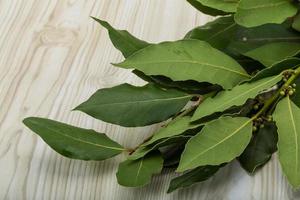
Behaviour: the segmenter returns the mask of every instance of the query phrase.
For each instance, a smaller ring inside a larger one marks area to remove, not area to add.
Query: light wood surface
[[[112,67],[109,63],[121,61],[123,57],[112,45],[105,30],[88,17],[91,15],[102,18],[119,28],[128,30],[138,37],[151,42],[180,39],[190,29],[205,22],[211,18],[200,14],[184,0],[0,0],[0,163],[0,199],[18,200],[23,199],[35,200],[48,199],[76,199],[87,200],[91,199],[110,200],[168,200],[218,199],[231,200],[249,199],[266,200],[277,200],[300,199],[300,192],[293,191],[287,183],[281,172],[277,159],[273,158],[271,162],[253,177],[248,176],[236,162],[221,170],[215,177],[204,183],[168,195],[166,192],[170,179],[175,176],[166,171],[161,175],[153,178],[152,184],[141,189],[124,188],[118,185],[115,176],[118,162],[125,158],[125,154],[103,162],[86,162],[67,159],[54,152],[43,141],[22,125],[21,120],[27,116],[40,116],[47,117],[83,127],[92,128],[105,133],[127,147],[133,147],[156,129],[158,125],[145,128],[123,128],[100,122],[78,112],[69,111],[86,99],[99,88],[110,87],[125,82],[139,85],[144,83],[128,71]]]

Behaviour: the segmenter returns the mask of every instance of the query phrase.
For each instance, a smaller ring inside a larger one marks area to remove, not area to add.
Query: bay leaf
[[[23,123],[29,128],[37,134],[52,148],[57,152],[64,156],[75,159],[86,160],[103,160],[112,157],[121,153],[124,149],[122,146],[108,138],[105,134],[97,132],[93,130],[80,128],[69,125],[59,122],[48,119],[33,117],[24,119]]]
[[[202,26],[197,27],[188,32],[185,36],[186,39],[195,39],[204,41],[208,43],[215,48],[224,51],[230,43],[232,39],[232,37],[237,31],[239,27],[235,22],[232,16],[227,16],[223,17],[219,17],[213,21],[209,22]]]
[[[160,122],[166,120],[180,111],[187,103],[191,98],[191,96],[183,92],[172,89],[165,90],[150,84],[140,87],[134,86],[127,84],[124,84],[110,88],[100,89],[95,93],[85,102],[76,107],[75,109],[83,112],[97,119],[126,127],[131,127],[144,126]]]
[[[116,174],[118,182],[120,185],[128,187],[141,187],[149,183],[150,183],[152,175],[155,174],[160,173],[162,169],[163,165],[163,160],[159,152],[155,152],[153,153],[148,155],[138,160],[127,160],[121,163],[120,163],[117,174]]]
[[[236,61],[220,51],[211,47],[208,43],[197,40],[180,40],[182,41],[169,42],[165,42],[158,44],[152,45],[139,51],[128,58],[123,62],[115,65],[122,68],[129,69],[133,68],[143,72],[147,75],[162,75],[170,78],[174,81],[193,80],[200,82],[206,82],[220,85],[226,89],[231,88],[241,81],[252,77],[245,72],[245,71]]]
[[[227,49],[232,52],[237,52],[242,54],[259,47],[268,44],[278,42],[285,42],[300,43],[300,36],[297,32],[290,28],[290,23],[284,23],[282,24],[267,24],[256,27],[248,28],[237,26],[239,27],[234,35],[232,35],[230,44],[228,45]]]
[[[113,44],[117,49],[121,51],[125,58],[142,49],[152,44],[150,44],[137,38],[125,30],[118,30],[111,26],[108,22],[92,17],[96,21],[101,25],[108,30],[110,38]],[[200,82],[190,80],[186,81],[173,81],[167,77],[159,76],[149,76],[137,70],[134,70],[133,73],[144,80],[150,83],[154,83],[161,86],[170,88],[174,88],[182,90],[188,92],[196,94],[204,94],[210,92],[214,90],[218,90],[219,88],[218,86],[207,83],[198,83]]]
[[[139,159],[152,152],[160,148],[161,147],[167,146],[171,144],[178,143],[184,143],[189,139],[192,137],[188,135],[176,135],[178,136],[174,136],[162,139],[151,145],[145,146],[141,146],[132,153],[128,158],[128,160],[135,160]]]
[[[206,124],[202,130],[196,135],[190,139],[187,143],[184,151],[181,156],[181,160],[177,169],[178,172],[182,172],[188,170],[193,169],[197,167],[209,165],[219,165],[223,163],[227,163],[240,155],[246,147],[250,141],[252,133],[252,120],[248,118],[242,117],[221,117],[221,118]]]
[[[192,94],[205,94],[209,93],[213,91],[217,91],[222,89],[220,86],[211,84],[206,82],[199,82],[191,80],[183,81],[173,81],[169,78],[168,77],[155,75],[156,76],[150,76],[146,75],[142,72],[137,70],[133,70],[133,73],[144,80],[150,83],[153,83],[161,87],[166,88],[171,88],[183,91],[184,92]]]
[[[287,22],[282,24],[266,24],[261,26],[248,28],[243,27],[237,24],[234,20],[232,16],[223,16],[216,19],[201,26],[196,27],[190,31],[185,35],[185,39],[195,39],[202,40],[207,42],[214,47],[226,53],[231,56],[236,58],[239,54],[243,54],[266,44],[283,42],[298,43],[300,42],[300,36],[297,32],[290,28],[291,25]]]
[[[205,6],[202,4],[197,0],[187,0],[190,4],[202,13],[213,16],[223,15],[227,15],[229,13],[219,10],[209,7]]]
[[[268,68],[264,69],[260,71],[254,76],[253,77],[250,81],[251,82],[255,81],[268,77],[280,74],[282,72],[285,70],[297,67],[299,64],[300,66],[300,59],[298,58],[287,58],[283,60],[274,64]]]
[[[241,155],[238,159],[241,165],[246,171],[250,173],[254,173],[258,167],[260,167],[267,163],[270,159],[272,155],[276,150],[277,152],[277,140],[278,142],[277,129],[276,124],[272,122],[268,122],[266,123],[265,123],[263,128],[258,128],[260,129],[256,132],[255,132],[249,144]]]
[[[300,184],[300,122],[299,124],[300,118],[300,108],[295,105],[290,99],[290,97],[287,97],[279,102],[273,114],[274,119],[278,128],[278,148],[279,160],[281,164],[282,169],[288,180],[291,185],[296,188],[299,188]]]
[[[115,47],[116,48],[121,51],[125,58],[131,55],[137,51],[150,45],[150,44],[144,41],[137,38],[129,33],[128,31],[124,30],[118,30],[113,27],[107,22],[103,20],[98,19],[94,17],[92,17],[92,18],[105,28],[108,30],[109,36],[112,42]]]
[[[236,11],[239,0],[207,0],[195,0],[197,1],[203,5],[207,7],[209,7],[215,9],[220,10],[224,12],[234,12]]]
[[[281,74],[276,76],[270,77],[256,81],[256,82],[242,84],[235,87],[231,90],[221,92],[217,95],[215,97],[206,99],[197,109],[192,117],[192,121],[195,121],[212,114],[217,112],[221,112],[233,106],[239,106],[243,104],[250,98],[254,98],[262,91],[270,88],[280,81],[282,78]]]
[[[205,181],[213,176],[221,167],[222,166],[200,166],[202,167],[198,167],[171,180],[169,187],[167,192],[170,193],[178,189],[185,188],[193,185],[197,183]]]
[[[300,43],[282,42],[278,42],[280,43],[273,43],[267,44],[247,52],[244,55],[249,57],[260,62],[267,67],[271,66],[275,63],[279,62],[287,58],[292,57],[293,57],[299,54],[300,48]]]
[[[239,24],[246,27],[252,27],[261,25],[269,23],[273,23],[278,24],[282,23],[289,17],[294,16],[297,12],[297,8],[291,1],[285,0],[240,0],[237,9],[235,16],[235,21]]]
[[[144,143],[142,146],[146,146],[154,143],[162,139],[171,137],[179,135],[190,129],[196,128],[197,127],[201,125],[197,124],[190,124],[191,118],[190,116],[186,116],[182,117],[179,117],[173,120],[168,124],[157,131],[151,138],[151,139]]]
[[[260,69],[264,68],[260,63],[248,57],[244,56],[240,53],[246,47],[242,47],[241,51],[236,45],[235,48],[231,48],[231,43],[238,42],[240,37],[236,36],[240,31],[246,28],[240,26],[236,24],[232,16],[226,16],[217,18],[213,21],[209,22],[202,26],[197,27],[193,29],[186,34],[185,39],[195,39],[205,41],[211,45],[215,48],[222,51],[228,55],[233,58],[250,74]],[[247,44],[242,43],[245,45]]]

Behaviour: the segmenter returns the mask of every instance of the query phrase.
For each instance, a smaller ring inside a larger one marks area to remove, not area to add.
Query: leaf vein
[[[185,60],[166,60],[162,61],[156,62],[151,61],[147,62],[135,62],[135,65],[140,65],[157,64],[168,63],[172,62],[177,63],[183,63],[198,64],[206,66],[210,66],[211,67],[220,69],[225,71],[229,71],[233,73],[239,74],[248,78],[251,78],[251,76],[245,73],[240,72],[235,70],[229,69],[223,66],[215,65],[207,63],[202,63],[197,61]]]
[[[51,129],[49,126],[48,128],[49,130],[54,132],[60,135],[74,140],[80,142],[88,144],[99,147],[110,149],[116,150],[120,150],[123,151],[124,149],[122,148],[112,147],[104,145],[102,145],[86,141],[78,139],[68,135],[63,134],[59,132],[54,129]]]
[[[291,107],[291,102],[289,96],[288,97],[287,96],[288,100],[287,102],[288,104],[288,108],[290,115],[291,121],[293,128],[294,135],[295,139],[295,150],[296,148],[295,155],[295,172],[297,178],[298,176],[298,169],[297,171],[298,167],[298,142],[297,129],[295,123],[294,115]]]

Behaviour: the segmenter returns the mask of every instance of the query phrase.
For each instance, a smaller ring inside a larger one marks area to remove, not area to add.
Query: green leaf
[[[110,88],[100,89],[85,102],[74,109],[79,110],[95,118],[106,122],[120,125],[126,127],[131,127],[144,126],[164,121],[180,111],[187,103],[191,98],[191,96],[182,92],[173,89],[165,90],[150,84],[140,87],[133,86],[128,84],[124,84]]]
[[[235,21],[239,24],[246,27],[252,27],[261,25],[271,23],[279,24],[283,22],[289,17],[294,16],[297,12],[297,8],[291,1],[287,0],[240,0],[237,9],[235,16]]]
[[[185,142],[192,137],[188,135],[176,135],[178,136],[174,136],[162,139],[152,145],[146,146],[141,146],[137,149],[135,150],[133,154],[131,154],[128,158],[128,160],[136,160],[141,158],[153,151],[165,146],[176,143],[180,143]]]
[[[226,15],[229,13],[219,10],[215,9],[205,6],[202,4],[197,0],[187,0],[189,3],[202,13],[207,14],[213,16],[222,15]]]
[[[209,22],[202,26],[197,27],[188,32],[185,37],[187,39],[193,39],[202,40],[210,44],[211,46],[220,50],[225,50],[228,45],[230,44],[232,37],[236,32],[237,31],[239,26],[235,23],[232,16],[227,16],[225,17],[221,17],[211,22]]]
[[[277,151],[277,144],[278,138],[277,133],[277,129],[276,125],[272,122],[269,122],[264,124],[264,128],[260,128],[257,132],[255,132],[248,146],[247,147],[238,159],[241,165],[246,171],[250,173],[254,173],[257,168],[262,166],[268,162],[275,151]]]
[[[295,105],[290,99],[291,98],[287,97],[280,101],[277,106],[273,115],[275,121],[278,128],[278,144],[279,160],[281,164],[283,171],[291,185],[297,188],[300,186],[300,122],[299,124],[300,118],[300,108]]]
[[[186,145],[185,149],[182,155],[177,171],[180,172],[191,169],[201,166],[210,165],[219,165],[223,163],[227,163],[240,155],[246,147],[250,141],[252,133],[252,120],[248,118],[240,117],[233,118],[231,117],[223,117],[209,123],[202,129],[200,133],[190,139]]]
[[[150,46],[141,50],[129,57],[124,62],[114,65],[127,69],[134,68],[141,71],[147,75],[161,75],[166,76],[175,81],[192,80],[200,82],[208,82],[214,84],[218,84],[227,89],[232,87],[241,81],[250,78],[250,77],[237,62],[225,54],[213,48],[205,42],[196,40],[180,40],[182,41],[166,42]]]
[[[296,88],[295,86],[296,92],[294,93],[295,94],[291,96],[291,100],[300,108],[300,78],[298,77],[295,81],[294,83],[296,84]]]
[[[217,85],[213,85],[205,82],[200,83],[196,81],[191,80],[183,81],[173,81],[169,78],[162,76],[148,76],[146,75],[142,72],[137,70],[133,70],[133,73],[137,75],[137,76],[150,83],[153,83],[160,86],[160,87],[167,88],[172,88],[184,91],[185,92],[192,94],[205,94],[209,93],[213,91],[221,90],[222,88],[221,87]]]
[[[265,90],[270,88],[280,81],[282,77],[281,75],[276,75],[278,76],[269,77],[255,82],[250,83],[246,83],[237,86],[232,89],[233,90],[220,92],[217,96],[213,98],[209,98],[202,103],[201,104],[197,109],[194,114],[191,121],[195,121],[212,114],[217,112],[221,112],[233,106],[239,106],[245,103],[247,99],[256,97],[261,91]]]
[[[187,39],[196,39],[208,42],[211,45],[215,48],[222,51],[233,58],[249,73],[259,70],[262,68],[260,63],[240,54],[240,53],[246,47],[242,47],[241,51],[237,46],[234,47],[238,49],[230,48],[232,42],[239,41],[239,38],[235,36],[240,32],[246,28],[240,26],[236,24],[232,16],[222,17],[218,18],[213,21],[206,24],[202,26],[197,27],[187,33],[185,37]]]
[[[93,130],[85,129],[76,127],[62,123],[47,119],[34,117],[24,119],[23,123],[29,128],[37,134],[51,147],[57,152],[64,156],[75,159],[88,160],[103,160],[112,157],[121,153],[124,149],[122,146],[108,138],[105,134],[97,132]]]
[[[125,58],[131,55],[137,51],[146,47],[150,44],[135,37],[125,30],[118,30],[111,26],[108,22],[92,17],[92,18],[105,28],[108,30],[110,39],[115,47],[116,48],[121,51]]]
[[[288,58],[274,64],[270,67],[262,70],[257,73],[250,81],[251,82],[252,82],[268,77],[272,76],[277,75],[283,71],[289,69],[293,68],[299,65],[300,65],[300,59],[298,58]]]
[[[165,147],[163,147],[159,149],[163,157],[164,161],[164,168],[177,168],[180,160],[180,156],[182,153],[184,149],[186,142],[181,142],[183,143],[175,143]]]
[[[205,6],[208,7],[219,10],[226,12],[235,12],[238,4],[239,0],[196,0],[196,1]]]
[[[264,65],[268,67],[269,67],[274,64],[287,58],[290,57],[297,56],[295,55],[299,54],[300,48],[300,43],[282,42],[278,43],[272,43],[264,45],[248,52],[243,55],[247,56],[251,58],[260,62]]]
[[[294,22],[293,20],[292,26],[295,30],[300,31],[300,15],[299,14],[295,17],[294,18]]]
[[[159,131],[155,133],[149,141],[145,142],[142,146],[146,146],[154,143],[162,139],[171,137],[179,135],[190,129],[196,128],[197,127],[201,125],[197,124],[190,124],[191,118],[190,116],[187,116],[183,117],[179,117],[173,120],[168,124],[164,127],[158,130]]]
[[[254,49],[267,44],[281,42],[300,43],[300,37],[298,33],[290,28],[290,24],[286,23],[282,24],[266,24],[258,27],[246,28],[236,24],[232,16],[226,16],[224,17],[220,17],[202,26],[197,27],[188,32],[185,37],[187,39],[196,39],[206,41],[214,47],[225,52],[231,56],[235,56],[239,54],[243,54]]]
[[[95,20],[108,30],[110,38],[112,42],[117,49],[121,51],[125,58],[142,49],[150,45],[150,44],[137,38],[133,36],[125,30],[118,30],[113,28],[108,22],[92,17]],[[176,82],[166,77],[148,76],[138,70],[134,70],[133,73],[144,80],[150,83],[154,83],[166,87],[171,88],[175,88],[183,90],[188,92],[195,93],[203,94],[219,89],[218,86],[207,83],[200,83],[191,80],[187,81],[178,81]]]
[[[235,35],[232,35],[231,43],[228,47],[229,50],[233,52],[238,52],[242,54],[259,47],[263,45],[278,42],[285,42],[300,43],[300,35],[295,31],[291,29],[288,23],[283,24],[266,24],[261,26],[250,28],[239,27]]]
[[[169,187],[167,192],[170,193],[178,189],[188,187],[196,183],[202,182],[208,179],[214,175],[220,168],[222,166],[203,166],[192,170],[182,175],[171,180]]]
[[[108,22],[92,17],[96,21],[108,30],[110,38],[112,42],[117,49],[121,51],[125,58],[142,49],[150,45],[150,44],[135,37],[126,31],[124,30],[118,30],[113,28]],[[137,70],[133,70],[134,74],[146,81],[150,83],[154,83],[165,87],[181,89],[185,91],[189,91],[197,93],[204,94],[212,91],[213,90],[219,89],[217,86],[206,83],[197,83],[199,82],[189,80],[189,81],[174,82],[166,77],[148,76]]]
[[[120,163],[117,174],[117,179],[119,184],[123,186],[130,187],[141,187],[149,183],[153,174],[156,174],[161,172],[163,165],[163,160],[160,154],[155,152],[156,153],[150,154],[138,160],[127,160],[121,163]]]

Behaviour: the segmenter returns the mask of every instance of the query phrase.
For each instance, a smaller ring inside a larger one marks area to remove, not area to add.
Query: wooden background
[[[31,200],[52,199],[78,199],[87,200],[91,199],[110,200],[156,200],[163,199],[178,200],[211,199],[238,200],[242,199],[275,200],[300,199],[300,192],[293,191],[287,183],[281,172],[276,158],[253,177],[249,176],[234,163],[220,171],[216,176],[205,183],[196,185],[191,188],[167,195],[166,192],[169,181],[175,175],[167,172],[155,177],[151,185],[141,189],[125,188],[117,184],[115,174],[118,162],[124,159],[124,155],[102,162],[86,162],[67,159],[52,151],[43,141],[22,125],[21,120],[27,116],[43,116],[80,126],[95,129],[101,132],[105,132],[112,138],[118,141],[125,146],[132,147],[155,130],[156,126],[145,128],[123,128],[100,122],[78,112],[69,111],[86,99],[99,88],[110,87],[125,82],[136,84],[144,83],[128,71],[112,67],[109,62],[117,62],[122,60],[121,54],[115,50],[110,42],[106,31],[90,19],[90,15],[107,20],[117,27],[128,30],[138,37],[151,42],[158,42],[164,40],[174,40],[182,38],[188,30],[209,20],[209,17],[200,14],[184,0],[0,0],[0,188],[0,199],[27,199]]]

